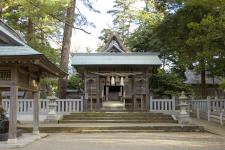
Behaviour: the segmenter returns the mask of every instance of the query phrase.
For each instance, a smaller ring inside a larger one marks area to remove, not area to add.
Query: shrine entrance
[[[121,100],[123,91],[123,86],[109,86],[108,89],[109,89],[108,100],[111,101],[116,101]]]

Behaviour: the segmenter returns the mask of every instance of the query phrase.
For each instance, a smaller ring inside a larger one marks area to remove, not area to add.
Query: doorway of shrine
[[[121,101],[122,99],[123,87],[121,86],[108,86],[108,100],[111,101]]]

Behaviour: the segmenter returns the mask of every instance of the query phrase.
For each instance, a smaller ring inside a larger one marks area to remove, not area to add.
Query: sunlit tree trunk
[[[3,0],[0,0],[0,19],[2,19],[3,10],[2,1]]]
[[[61,55],[61,61],[60,65],[62,69],[66,72],[68,72],[69,57],[70,53],[71,40],[73,27],[75,15],[75,12],[76,0],[71,0],[70,4],[68,5],[66,17],[66,22],[64,28],[64,32],[62,48]],[[62,98],[66,98],[67,81],[67,77],[63,78],[60,78],[59,81],[59,97]]]
[[[31,18],[28,19],[27,32],[27,39],[26,39],[28,43],[31,42],[31,41],[33,37],[34,30],[33,27],[33,23]]]

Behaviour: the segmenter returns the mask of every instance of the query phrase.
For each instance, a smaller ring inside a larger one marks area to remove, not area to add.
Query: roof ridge
[[[112,32],[109,37],[107,41],[104,46],[99,50],[102,52],[107,52],[111,42],[112,42],[114,37],[115,37],[116,40],[119,45],[119,46],[124,53],[126,53],[130,51],[124,44],[118,33],[114,32]]]
[[[2,27],[6,29],[8,32],[18,40],[19,40],[21,44],[26,44],[26,42],[24,38],[15,30],[6,23],[1,19],[0,20],[0,21],[3,26]]]
[[[112,53],[102,52],[100,53],[72,53],[73,57],[75,55],[91,55],[102,56],[106,55],[106,56],[110,55],[114,56],[119,55],[117,56],[125,55],[129,56],[130,54],[130,56],[137,55],[157,55],[157,56],[161,54],[158,52],[135,52],[121,53]]]

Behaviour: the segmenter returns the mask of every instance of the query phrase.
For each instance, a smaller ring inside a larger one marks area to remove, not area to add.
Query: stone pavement
[[[222,126],[218,123],[214,122],[210,121],[212,122],[208,122],[207,120],[200,120],[193,118],[192,119],[192,124],[199,125],[199,126],[203,126],[206,131],[219,135],[221,135],[225,137],[225,125],[223,126]]]
[[[225,137],[207,133],[116,133],[112,134],[108,133],[88,134],[67,134],[64,133],[60,134],[51,134],[47,137],[25,147],[18,150],[150,150],[148,149],[155,150],[225,150]]]
[[[47,134],[42,133],[38,135],[30,134],[24,134],[20,137],[17,139],[17,143],[15,144],[8,144],[7,141],[0,141],[0,150],[15,148],[18,148],[23,147],[27,145],[32,143],[33,142],[41,139],[42,138],[47,137]]]

